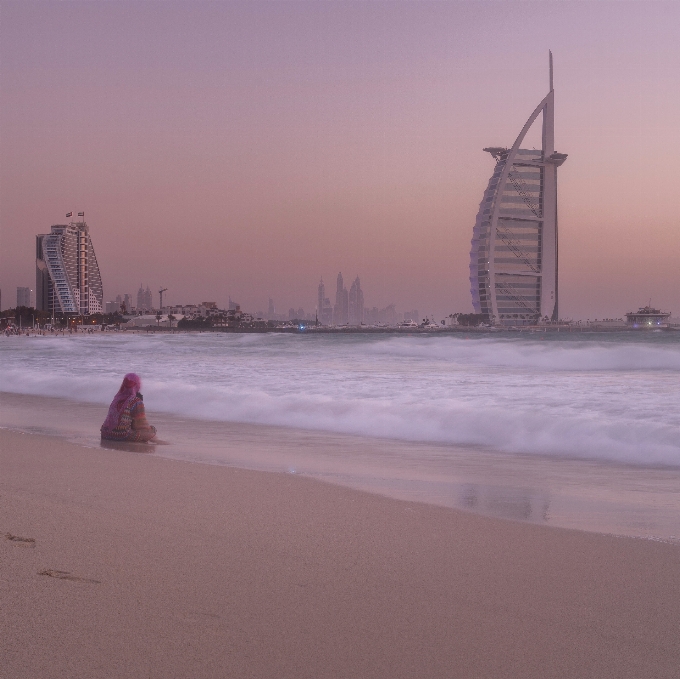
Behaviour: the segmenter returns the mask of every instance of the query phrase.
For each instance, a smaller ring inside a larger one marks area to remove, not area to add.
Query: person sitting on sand
[[[141,378],[132,372],[125,376],[121,386],[110,405],[107,417],[101,428],[101,438],[106,440],[136,442],[148,442],[153,440],[156,435],[156,428],[147,422],[142,394],[138,392],[141,388]]]

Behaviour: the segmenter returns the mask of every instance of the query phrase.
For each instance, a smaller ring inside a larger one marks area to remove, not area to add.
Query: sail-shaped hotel
[[[534,324],[541,321],[558,319],[557,169],[566,159],[566,154],[556,153],[554,147],[554,101],[552,55],[550,54],[550,91],[531,114],[511,148],[497,147],[483,149],[494,157],[496,164],[481,203],[473,232],[470,267],[471,294],[475,312],[484,314],[491,323],[504,326]],[[541,149],[525,149],[521,147],[530,129],[539,122],[543,124]]]

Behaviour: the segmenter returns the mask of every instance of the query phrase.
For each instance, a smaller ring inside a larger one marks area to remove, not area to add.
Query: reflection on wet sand
[[[544,493],[537,493],[526,489],[486,485],[463,484],[459,506],[464,509],[492,516],[516,520],[549,522],[550,497]]]

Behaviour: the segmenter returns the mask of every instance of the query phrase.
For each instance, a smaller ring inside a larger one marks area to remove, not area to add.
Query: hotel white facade
[[[502,326],[534,324],[544,320],[558,321],[558,242],[557,219],[557,169],[566,159],[566,154],[556,153],[554,147],[554,100],[552,58],[550,53],[550,90],[529,117],[511,148],[497,147],[483,149],[494,157],[496,165],[481,202],[473,232],[470,266],[470,277],[472,300],[475,312],[484,314],[491,323]],[[520,148],[534,124],[541,124],[541,149],[526,149]]]
[[[52,225],[50,234],[36,235],[36,309],[59,314],[89,315],[103,312],[103,291],[101,277],[88,227],[84,220],[63,225]]]

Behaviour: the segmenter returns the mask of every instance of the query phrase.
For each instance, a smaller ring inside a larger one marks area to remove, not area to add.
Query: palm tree
[[[160,325],[160,321],[162,317],[162,315],[160,311],[158,311],[156,315],[157,323],[159,327]]]
[[[170,328],[172,328],[172,324],[175,319],[175,316],[172,314],[168,314],[168,316],[167,316],[170,326]]]

